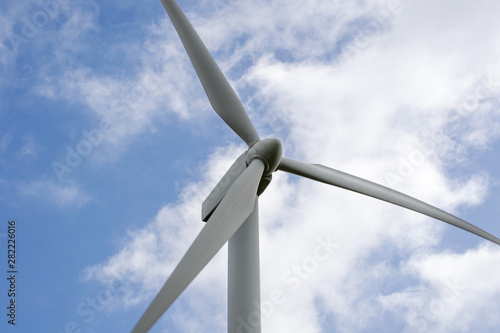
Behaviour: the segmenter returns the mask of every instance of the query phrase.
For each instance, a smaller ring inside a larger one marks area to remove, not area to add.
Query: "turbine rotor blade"
[[[261,140],[260,139],[241,102],[227,80],[198,35],[178,5],[175,0],[161,0],[163,5],[173,24],[188,54],[200,80],[213,108],[234,132],[239,136],[250,146]]]
[[[355,176],[317,164],[308,164],[283,157],[281,163],[278,167],[279,170],[291,173],[331,185],[339,187],[372,197],[415,211],[442,221],[470,232],[499,245],[500,245],[500,239],[473,225],[455,216],[433,206],[414,198],[389,188]]]
[[[183,291],[237,230],[254,210],[257,198],[257,188],[265,168],[264,164],[261,160],[255,159],[233,184],[221,202],[195,240],[147,309],[131,333],[140,333],[147,332]]]

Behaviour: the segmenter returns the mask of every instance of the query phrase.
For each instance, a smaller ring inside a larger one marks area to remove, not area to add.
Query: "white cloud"
[[[38,154],[40,150],[40,148],[36,142],[35,144],[35,140],[32,135],[28,135],[24,137],[23,138],[24,144],[19,149],[17,153],[17,158],[18,160],[23,159],[31,162],[37,159]]]
[[[9,145],[13,138],[11,134],[7,133],[1,136],[0,145],[0,158],[4,155]]]
[[[41,72],[40,77],[41,81],[36,90],[41,95],[49,98],[64,99],[84,106],[91,111],[90,116],[106,121],[111,127],[104,139],[109,145],[108,150],[100,157],[112,158],[127,147],[128,143],[141,133],[154,130],[156,121],[166,120],[173,115],[183,119],[193,119],[202,122],[209,108],[202,93],[201,85],[195,80],[195,74],[185,56],[185,52],[178,41],[173,39],[174,36],[169,22],[163,21],[149,27],[149,37],[145,40],[118,43],[114,48],[121,49],[115,56],[121,57],[122,52],[133,53],[133,59],[141,64],[122,73],[106,74],[95,72],[89,68],[71,64],[66,67],[61,75],[57,77]],[[71,52],[63,49],[59,57],[69,56]]]
[[[71,182],[61,183],[48,180],[36,180],[36,181],[20,183],[16,186],[19,193],[25,196],[33,196],[61,207],[79,207],[89,202],[92,198],[87,194],[77,185]]]
[[[382,304],[391,311],[400,312],[402,307],[409,327],[408,331],[415,332],[448,332],[493,331],[500,325],[500,321],[496,315],[498,311],[498,299],[500,292],[498,281],[500,270],[495,267],[500,257],[500,252],[497,247],[488,244],[484,244],[478,248],[469,250],[464,253],[453,253],[449,252],[437,253],[426,253],[412,259],[405,268],[413,275],[418,275],[421,285],[382,298]]]
[[[340,5],[327,1],[262,2],[233,2],[234,6],[206,19],[193,14],[209,44],[222,53],[223,66],[230,71],[242,67],[245,71],[236,83],[243,93],[250,93],[242,84],[250,84],[252,88],[252,116],[258,128],[264,128],[283,139],[285,155],[309,162],[318,162],[385,184],[387,171],[399,174],[401,180],[395,184],[398,189],[450,211],[455,211],[465,205],[480,205],[488,192],[488,176],[481,170],[458,181],[450,178],[446,171],[458,161],[467,157],[460,148],[473,149],[486,146],[498,138],[498,103],[485,98],[478,101],[482,111],[462,115],[459,110],[464,97],[474,91],[476,82],[485,76],[499,54],[495,40],[500,28],[489,2],[404,2],[403,11],[391,18],[389,24],[355,52],[329,47],[329,43],[352,38],[354,19],[366,20],[385,6],[384,2],[367,2],[363,7],[351,2]],[[275,289],[283,292],[284,302],[275,305],[269,316],[264,316],[264,331],[309,332],[327,331],[331,325],[339,332],[373,331],[376,326],[413,331],[426,325],[427,331],[445,332],[464,331],[494,331],[499,322],[493,316],[499,309],[497,280],[499,272],[493,263],[498,261],[498,250],[483,243],[463,254],[436,251],[446,226],[415,213],[351,193],[282,174],[276,174],[275,179],[261,198],[261,255],[262,299],[269,299]],[[223,171],[238,154],[236,147],[222,147],[207,160],[204,179],[186,186],[178,202],[163,207],[153,221],[127,238],[118,252],[105,262],[87,269],[87,277],[104,281],[116,281],[124,284],[125,304],[136,304],[153,295],[176,264],[201,227],[196,209]],[[179,325],[182,320],[172,315],[207,302],[217,306],[202,310],[203,316],[224,312],[226,268],[223,250],[206,268],[166,317]],[[446,283],[457,277],[468,288],[436,315],[428,310],[447,292]],[[328,237],[338,245],[326,259],[311,267],[315,248]],[[295,56],[295,61],[284,61],[279,53],[284,49]],[[207,319],[195,315],[188,319],[197,328]],[[190,76],[177,81],[181,90],[193,82]],[[252,56],[251,65],[240,65],[244,51]],[[412,172],[400,173],[404,161],[411,162]],[[305,266],[309,271],[301,277],[293,268]],[[416,150],[425,154],[423,161],[415,162]],[[327,57],[333,50],[349,52],[347,58],[338,53]],[[216,325],[224,327],[223,318],[216,317]],[[478,120],[486,114],[492,125]],[[324,29],[322,23],[339,18]],[[228,45],[243,44],[234,51]],[[213,302],[208,301],[215,294],[220,296]],[[175,62],[176,53],[167,58]],[[489,12],[485,17],[476,13]]]
[[[166,278],[174,268],[203,226],[201,221],[199,208],[205,197],[218,180],[216,175],[222,176],[241,150],[241,146],[236,147],[226,147],[216,151],[206,166],[209,170],[203,176],[203,181],[187,185],[181,194],[179,202],[170,204],[161,208],[154,220],[143,229],[135,230],[128,230],[127,235],[123,242],[119,253],[111,257],[105,262],[85,269],[83,276],[85,280],[96,279],[109,286],[116,284],[120,285],[120,306],[125,307],[140,304],[152,297],[163,284]],[[225,275],[220,273],[225,271],[226,252],[225,247],[211,262],[188,289],[185,292],[196,296],[182,305],[193,311],[199,312],[199,321],[185,320],[185,316],[179,308],[171,311],[180,311],[173,323],[179,327],[180,331],[193,332],[212,327],[216,330],[220,330],[225,323],[222,313],[225,308],[225,297],[220,297],[225,291]],[[206,309],[206,304],[211,304],[210,308]]]
[[[91,1],[83,3],[74,2],[70,3],[56,0],[48,0],[37,2],[9,3],[5,10],[4,15],[1,15],[0,36],[1,42],[0,47],[3,51],[0,60],[5,65],[9,65],[20,55],[26,54],[34,50],[42,44],[56,41],[62,49],[67,48],[69,44],[74,49],[78,44],[78,36],[83,33],[95,27],[95,4]],[[61,23],[61,30],[56,28]]]
[[[3,65],[7,64],[11,59],[11,50],[8,49],[10,48],[6,45],[6,41],[10,38],[12,24],[6,15],[2,14],[0,14],[0,22],[3,22],[0,26],[0,39],[3,43],[0,43],[0,52],[1,50],[0,63]]]
[[[13,60],[17,54],[18,48],[18,41],[24,38],[23,36],[19,36],[19,31],[14,31],[15,25],[21,23],[21,17],[27,13],[29,9],[29,5],[24,2],[22,3],[11,3],[0,15],[0,50],[2,51],[0,57],[0,63],[3,65],[9,65]]]

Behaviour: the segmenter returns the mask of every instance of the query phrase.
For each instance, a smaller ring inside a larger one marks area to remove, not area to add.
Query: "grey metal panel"
[[[261,140],[258,135],[241,102],[218,66],[194,29],[178,5],[174,0],[161,0],[163,5],[173,24],[188,54],[200,80],[213,108],[219,115],[233,130],[238,135],[250,146]]]
[[[146,333],[207,264],[247,219],[254,210],[257,197],[257,189],[260,179],[265,168],[264,163],[260,160],[255,160],[250,165],[233,184],[227,194],[186,253],[133,329],[132,333]]]
[[[229,240],[228,255],[228,332],[246,332],[261,333],[260,302],[260,274],[259,251],[259,233],[258,210],[258,201],[256,200],[254,210],[242,225]]]
[[[202,204],[202,220],[206,222],[217,207],[226,194],[229,189],[234,182],[241,174],[245,170],[247,166],[245,160],[246,152],[240,155],[207,197]]]
[[[282,157],[281,163],[277,169],[332,185],[363,194],[415,211],[442,221],[470,232],[499,245],[500,245],[500,240],[494,236],[479,228],[453,215],[431,205],[397,191],[364,179],[318,164],[309,164]]]

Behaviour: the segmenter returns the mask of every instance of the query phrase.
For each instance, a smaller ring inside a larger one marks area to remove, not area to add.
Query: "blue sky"
[[[0,210],[1,274],[5,277],[7,220],[17,220],[18,290],[16,327],[7,324],[5,313],[0,324],[2,332],[129,332],[203,226],[199,216],[202,201],[245,146],[213,112],[160,1],[77,1],[49,0],[16,2],[8,0],[0,3]],[[449,211],[500,237],[500,177],[498,156],[500,152],[500,24],[497,17],[500,5],[489,1],[329,1],[324,0],[188,1],[180,4],[236,90],[261,137],[277,137],[283,142],[285,156],[306,162],[321,163],[394,188]],[[500,249],[466,232],[376,200],[278,172],[261,199],[261,285],[263,332],[498,332],[500,325]],[[227,248],[219,253],[150,332],[225,332]],[[6,313],[8,284],[3,277],[0,285],[1,305]],[[314,256],[320,246],[328,255],[320,260]],[[271,295],[282,293],[279,303]]]

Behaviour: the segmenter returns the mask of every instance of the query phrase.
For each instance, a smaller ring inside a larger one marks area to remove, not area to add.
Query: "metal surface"
[[[237,332],[260,333],[261,329],[260,302],[260,276],[259,253],[259,234],[258,211],[258,201],[256,200],[255,205],[255,209],[243,224],[235,233],[229,241],[228,256],[228,332]]]
[[[145,312],[131,333],[147,332],[183,291],[244,222],[253,211],[255,206],[257,188],[264,169],[264,163],[256,158],[233,184],[227,194],[199,234],[180,262]]]
[[[278,167],[279,170],[284,171],[349,190],[379,199],[426,215],[450,224],[470,232],[499,245],[500,245],[500,240],[487,232],[461,219],[440,209],[412,197],[386,187],[369,181],[322,165],[314,164],[308,164],[286,158],[282,158],[281,163]]]
[[[230,187],[246,168],[247,166],[245,161],[246,155],[246,151],[243,154],[239,156],[222,178],[207,197],[202,204],[202,221],[207,221],[220,203],[226,194]]]
[[[229,239],[228,306],[228,330],[232,333],[257,333],[261,332],[260,297],[258,215],[257,193],[262,193],[272,179],[270,175],[276,169],[353,191],[398,205],[454,225],[500,245],[500,240],[475,226],[442,210],[416,199],[378,184],[320,165],[308,164],[281,157],[281,143],[275,139],[261,140],[244,109],[240,101],[199,37],[177,4],[174,0],[162,0],[163,5],[172,21],[188,53],[213,108],[219,115],[250,147],[247,153],[242,154],[222,179],[203,204],[202,217],[207,223],[139,321],[132,333],[147,332],[159,318]]]
[[[250,146],[261,140],[260,139],[243,106],[231,86],[192,26],[178,5],[175,0],[161,0],[163,5],[173,24],[188,54],[200,80],[213,108],[219,115],[233,130],[238,135]]]

